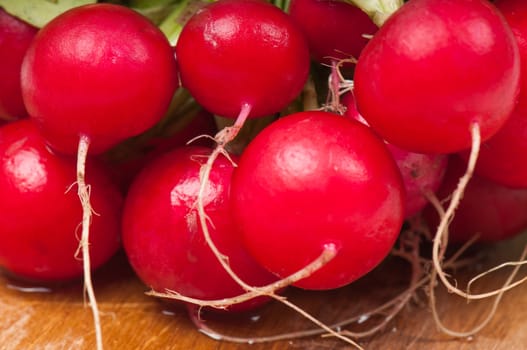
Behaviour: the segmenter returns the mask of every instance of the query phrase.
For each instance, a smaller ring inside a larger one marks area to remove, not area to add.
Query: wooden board
[[[219,349],[224,350],[255,349],[347,349],[352,348],[341,341],[329,338],[313,337],[252,345],[231,343],[214,340],[198,332],[183,308],[166,304],[144,294],[147,289],[137,280],[121,253],[94,276],[96,292],[101,312],[105,349]],[[84,303],[81,283],[68,285],[31,289],[0,274],[0,350],[37,349],[95,349],[95,339],[90,311]],[[405,307],[383,332],[359,343],[366,349],[465,349],[527,349],[527,285],[522,285],[505,294],[494,319],[477,336],[466,339],[453,339],[438,332],[423,293],[419,293],[419,298]],[[327,292],[308,292],[291,289],[286,294],[290,300],[300,305],[324,322],[331,323],[354,316],[364,315],[366,311],[392,298],[407,286],[410,271],[407,264],[399,259],[391,258],[368,276],[347,287]],[[248,337],[257,337],[281,332],[312,328],[311,324],[280,304],[274,303],[254,313],[227,317],[205,315],[207,325],[218,329],[227,334]],[[441,318],[448,326],[457,330],[467,330],[485,317],[491,305],[489,300],[468,303],[463,299],[446,293],[444,289],[438,288],[438,307]],[[456,276],[461,280],[500,262],[517,259],[527,239],[524,235],[514,241],[486,248],[484,259],[465,270],[456,272]],[[486,290],[499,286],[511,270],[503,270],[479,283],[476,290]],[[362,329],[372,326],[380,318],[368,319],[364,316],[351,325],[350,329]],[[520,269],[520,276],[527,272]]]

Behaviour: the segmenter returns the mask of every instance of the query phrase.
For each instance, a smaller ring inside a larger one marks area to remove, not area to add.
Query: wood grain
[[[198,332],[183,307],[167,304],[144,294],[147,288],[135,277],[122,253],[94,275],[96,292],[102,315],[105,349],[175,349],[216,350],[265,349],[275,350],[290,349],[347,349],[351,347],[336,339],[314,337],[260,344],[238,344],[214,340]],[[94,349],[95,341],[90,311],[84,303],[81,283],[76,282],[65,285],[33,290],[22,289],[29,287],[0,274],[0,350],[33,349],[37,350],[74,349]],[[421,292],[418,302],[412,302],[395,318],[383,332],[359,343],[366,349],[433,349],[450,350],[497,349],[518,350],[527,348],[527,285],[522,285],[504,295],[497,314],[486,328],[476,336],[469,339],[453,339],[438,332],[431,315],[425,294]],[[327,292],[309,292],[291,289],[287,293],[288,297],[324,322],[330,323],[361,314],[393,297],[407,286],[410,271],[407,264],[396,258],[390,258],[368,276],[347,287]],[[311,324],[277,302],[253,313],[233,316],[204,314],[206,324],[227,334],[248,337],[258,337],[282,332],[312,328]],[[457,330],[467,330],[483,319],[490,308],[490,300],[468,303],[461,298],[449,294],[442,288],[437,288],[439,314],[446,325]],[[485,258],[467,269],[454,273],[460,282],[484,269],[507,260],[516,260],[527,240],[524,235],[510,242],[482,248]],[[511,270],[503,270],[485,279],[476,286],[479,291],[499,287]],[[349,327],[355,330],[368,328],[380,319],[363,319]],[[524,276],[527,270],[520,270],[520,275]]]

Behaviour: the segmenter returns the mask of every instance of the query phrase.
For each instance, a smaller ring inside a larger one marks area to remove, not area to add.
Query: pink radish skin
[[[335,0],[292,0],[289,7],[289,13],[294,22],[301,28],[307,39],[312,58],[319,63],[330,64],[333,60],[348,59],[352,57],[357,58],[369,39],[365,36],[371,36],[377,31],[377,27],[371,20],[367,14],[355,6],[343,1]]]
[[[478,235],[481,242],[495,242],[511,238],[527,229],[527,189],[520,189],[507,187],[476,175],[472,178],[465,191],[463,198],[449,227],[449,241],[456,243],[464,243]],[[443,184],[438,191],[438,198],[443,199],[451,195],[466,167],[465,163],[458,156],[451,156]],[[425,210],[425,216],[431,229],[435,229],[439,220],[436,210],[430,207]]]
[[[122,140],[142,132],[153,125],[164,115],[178,83],[176,64],[172,48],[161,31],[144,17],[131,9],[121,6],[106,4],[94,4],[75,8],[57,17],[40,30],[28,51],[22,66],[22,92],[29,114],[37,123],[51,146],[61,152],[75,155],[81,134],[89,138],[91,154],[101,153]]]
[[[424,193],[435,193],[442,183],[448,163],[448,155],[436,155],[415,153],[404,150],[390,144],[386,145],[397,164],[402,175],[406,193],[405,206],[405,218],[409,218],[418,214],[426,207],[429,202]]]
[[[292,22],[288,15],[273,5],[261,0],[220,0],[204,7],[189,20],[182,31],[176,46],[176,51],[182,83],[199,103],[214,114],[230,118],[236,118],[244,105],[251,106],[249,118],[260,117],[276,113],[286,107],[300,92],[307,79],[309,71],[309,52],[303,34]]]
[[[9,120],[27,117],[27,112],[22,97],[20,78],[20,72],[23,58],[30,44],[37,32],[36,28],[24,22],[9,14],[0,7],[0,55],[1,59],[0,70],[0,119],[5,119]]]
[[[190,297],[208,300],[232,297],[244,293],[243,289],[228,275],[208,246],[198,221],[198,215],[195,205],[200,186],[200,169],[212,150],[204,147],[183,147],[170,152],[157,159],[141,172],[132,185],[126,200],[123,218],[123,244],[131,265],[145,284],[160,292],[169,289]],[[214,226],[209,229],[212,238],[222,253],[229,256],[230,265],[241,278],[251,285],[260,286],[276,281],[275,277],[256,264],[243,247],[238,227],[232,219],[232,208],[229,194],[233,163],[221,156],[216,161],[212,170],[205,195],[205,209]],[[233,305],[229,310],[246,310],[260,305],[268,299],[258,298],[239,304]]]
[[[402,148],[421,153],[451,153],[472,147],[471,129],[474,124],[478,124],[482,140],[488,139],[500,129],[508,118],[515,104],[519,89],[520,63],[518,48],[511,30],[497,9],[487,0],[412,0],[404,5],[388,19],[361,53],[355,72],[355,95],[360,113],[381,136],[390,143]]]
[[[385,143],[395,161],[402,175],[404,185],[406,193],[405,200],[405,218],[409,218],[419,213],[429,202],[425,195],[425,192],[435,193],[441,184],[446,170],[448,157],[447,155],[414,153],[400,148],[391,144]],[[341,100],[346,108],[344,115],[369,126],[367,122],[359,113],[352,93],[348,93],[343,96]]]
[[[76,163],[74,159],[52,153],[46,146],[45,141],[32,121],[26,119],[10,123],[0,128],[0,199],[0,228],[0,266],[19,278],[49,282],[62,281],[81,277],[83,272],[82,261],[75,257],[80,239],[76,233],[82,218],[82,209],[74,189],[67,190],[74,184]],[[106,262],[120,247],[120,225],[122,198],[116,186],[110,180],[104,169],[89,161],[88,166],[89,171],[88,178],[93,185],[91,195],[94,210],[99,214],[93,217],[90,245],[90,254],[93,270]]]
[[[260,264],[279,276],[284,277],[302,268],[319,256],[327,244],[333,244],[338,248],[337,256],[314,274],[293,284],[306,289],[332,289],[348,284],[370,271],[386,257],[395,242],[402,224],[404,212],[404,190],[399,170],[383,142],[367,127],[358,122],[325,112],[302,112],[285,117],[273,123],[256,136],[243,153],[233,176],[232,192],[235,223],[240,227],[248,250]]]

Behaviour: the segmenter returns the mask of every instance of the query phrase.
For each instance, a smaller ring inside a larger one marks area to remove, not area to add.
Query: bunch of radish
[[[478,235],[483,242],[510,238],[527,228],[527,167],[523,163],[522,150],[527,150],[527,78],[527,4],[520,0],[410,0],[406,2],[355,0],[292,0],[285,5],[262,0],[184,1],[159,24],[125,5],[93,4],[70,8],[38,29],[0,7],[0,118],[5,124],[0,127],[0,267],[15,277],[32,281],[52,282],[83,278],[92,308],[99,349],[104,346],[90,274],[123,247],[130,264],[152,295],[213,309],[242,310],[258,307],[274,298],[290,305],[281,295],[289,285],[312,290],[334,289],[350,284],[376,268],[393,250],[405,221],[425,220],[434,242],[434,267],[440,269],[447,238],[463,243]],[[249,135],[242,150],[231,146],[233,141]],[[255,132],[243,133],[258,124]]]

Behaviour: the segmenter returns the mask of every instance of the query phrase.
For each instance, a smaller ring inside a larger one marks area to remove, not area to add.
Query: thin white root
[[[470,292],[472,285],[482,278],[494,272],[507,267],[513,267],[516,269],[523,265],[527,264],[527,260],[524,259],[527,255],[527,246],[525,246],[522,254],[519,261],[512,261],[503,263],[492,268],[474,277],[468,282],[467,287],[467,294],[471,295],[472,299],[481,299],[498,295],[502,293],[512,289],[521,284],[527,281],[527,277],[524,277],[521,279],[512,283],[512,280],[500,289],[486,293],[478,294],[473,294]]]
[[[217,300],[202,300],[183,296],[176,292],[159,293],[152,291],[147,293],[148,295],[165,298],[175,299],[193,304],[197,308],[201,308],[205,306],[210,306],[218,308],[225,308],[236,303],[240,303],[259,296],[267,296],[279,301],[313,323],[320,328],[318,334],[325,332],[346,342],[352,345],[358,349],[363,349],[356,342],[325,324],[295,304],[289,301],[284,297],[275,294],[276,291],[296,281],[304,278],[315,272],[336,256],[337,251],[335,246],[330,244],[326,246],[321,255],[309,265],[296,273],[284,279],[263,287],[250,287],[251,291],[236,297]],[[233,341],[238,342],[245,342],[240,338],[223,336],[205,327],[203,323],[194,313],[191,313],[191,318],[199,330],[213,338]]]
[[[363,349],[359,344],[349,337],[345,335],[340,332],[336,331],[329,326],[319,320],[295,304],[285,299],[284,300],[280,300],[282,303],[295,311],[299,314],[313,323],[321,329],[327,332],[331,336],[335,337],[355,347],[356,349],[363,350]]]
[[[527,254],[527,247],[523,252],[519,262],[508,263],[502,264],[483,273],[470,280],[468,287],[466,292],[451,283],[445,273],[443,260],[448,242],[448,226],[453,219],[455,211],[460,203],[466,187],[473,174],[479,153],[481,141],[479,126],[475,123],[471,129],[472,139],[472,146],[465,174],[461,177],[455,190],[451,195],[450,201],[446,210],[444,210],[439,200],[433,195],[428,196],[432,205],[435,207],[440,217],[440,222],[437,228],[433,241],[432,255],[433,271],[431,272],[429,284],[429,301],[434,321],[441,332],[450,336],[461,338],[471,336],[480,332],[492,319],[505,292],[524,282],[527,278],[513,282],[520,268],[525,262],[525,257]],[[487,315],[482,321],[471,329],[464,331],[458,331],[450,329],[444,324],[439,316],[436,303],[435,289],[437,284],[437,278],[441,281],[449,292],[457,295],[469,300],[483,299],[496,296]],[[514,268],[501,288],[490,292],[478,294],[471,294],[470,289],[471,285],[484,276],[506,266],[514,266]],[[460,256],[458,254],[449,260],[456,259]]]
[[[344,80],[340,72],[339,67],[340,69],[339,63],[332,59],[331,66],[331,72],[328,77],[328,82],[329,92],[326,103],[325,109],[332,112],[339,114],[344,114],[346,108],[340,104],[341,86],[341,81]]]
[[[517,263],[502,287],[495,292],[497,293],[486,293],[488,297],[496,295],[491,307],[487,315],[478,325],[467,331],[456,331],[446,327],[440,318],[437,309],[434,288],[437,278],[437,271],[433,271],[430,281],[430,303],[433,317],[436,324],[441,331],[446,334],[451,336],[460,338],[467,337],[477,334],[485,327],[486,327],[495,315],[504,293],[509,290],[511,286],[516,285],[512,283],[521,266],[523,266]],[[527,246],[523,251],[520,258],[521,261],[525,260],[527,253]]]
[[[190,318],[199,331],[213,339],[227,341],[235,343],[244,343],[249,344],[260,343],[305,337],[311,335],[320,335],[326,332],[330,335],[342,340],[359,350],[364,350],[361,346],[350,338],[344,335],[340,332],[334,330],[332,326],[328,326],[295,304],[285,299],[279,300],[286,306],[292,309],[316,325],[318,329],[280,334],[273,336],[248,338],[225,335],[218,332],[210,328],[203,322],[199,316],[199,306],[192,306],[188,308]]]
[[[453,285],[448,279],[442,267],[442,262],[448,242],[448,227],[454,216],[456,210],[460,203],[466,187],[472,177],[479,153],[481,142],[480,128],[478,124],[473,124],[471,129],[472,141],[472,145],[470,155],[465,174],[461,177],[455,190],[452,194],[452,197],[446,211],[440,214],[440,222],[437,228],[435,236],[433,240],[432,257],[433,267],[442,283],[448,288],[449,292],[457,294],[463,297],[468,297],[468,294]]]
[[[82,223],[82,232],[78,250],[82,252],[84,283],[84,288],[85,292],[88,296],[88,300],[91,308],[96,338],[96,346],[97,350],[103,350],[103,342],[101,322],[91,276],[91,266],[89,250],[89,236],[91,221],[93,210],[90,201],[90,187],[85,183],[86,163],[90,141],[87,136],[83,135],[79,139],[77,158],[77,176],[78,196],[82,205],[83,214]]]
[[[231,268],[227,256],[221,253],[211,238],[208,226],[209,219],[205,211],[203,202],[208,188],[209,178],[215,161],[220,154],[225,155],[229,160],[230,158],[224,146],[235,138],[246,120],[251,110],[251,106],[244,105],[240,113],[233,126],[222,129],[216,136],[217,145],[209,157],[206,163],[200,168],[200,186],[197,199],[197,208],[200,225],[205,239],[208,245],[224,269],[231,277],[236,282],[246,291],[254,291],[256,287],[253,287],[244,282]]]
[[[311,275],[325,265],[335,257],[337,253],[337,248],[333,245],[327,245],[320,255],[310,264],[293,274],[268,285],[260,287],[252,287],[253,290],[234,297],[214,300],[205,300],[187,297],[175,291],[168,290],[164,293],[153,291],[146,292],[147,295],[163,298],[177,300],[205,307],[205,306],[224,309],[232,305],[244,302],[259,296],[268,296],[275,295],[275,292],[284,288],[298,281]]]
[[[354,85],[353,80],[346,79],[341,72],[342,65],[346,63],[355,63],[358,61],[353,57],[346,59],[332,60],[331,68],[331,72],[328,77],[328,85],[329,89],[326,104],[323,106],[323,110],[343,115],[347,107],[340,103],[340,97],[346,93],[353,91]]]
[[[476,294],[470,292],[471,286],[478,280],[491,273],[506,267],[517,266],[521,266],[527,264],[527,260],[523,259],[522,260],[516,261],[505,262],[477,275],[470,280],[467,285],[467,290],[466,292],[449,283],[447,287],[449,291],[462,297],[468,300],[480,300],[495,296],[512,289],[526,282],[527,282],[527,276],[519,280],[507,284],[497,289],[488,292]],[[449,262],[457,261],[465,250],[477,240],[478,236],[474,236],[472,239],[465,243],[462,248],[457,251],[456,254],[449,258]],[[435,208],[440,216],[444,216],[445,212],[441,205],[441,204],[435,195],[428,194],[427,197],[430,202]],[[443,265],[448,266],[448,262]],[[527,246],[523,249],[527,250]]]
[[[304,314],[302,310],[293,304],[288,304],[286,299],[283,300],[285,305],[292,308],[316,324],[317,328],[257,337],[246,337],[232,336],[218,332],[202,321],[199,315],[202,305],[194,305],[187,307],[191,318],[199,331],[214,339],[238,343],[244,343],[249,344],[270,342],[282,340],[292,340],[310,336],[321,335],[324,337],[335,337],[335,331],[341,336],[347,336],[346,342],[349,338],[358,339],[368,337],[382,330],[404,307],[415,296],[415,292],[424,285],[428,281],[428,277],[424,275],[422,267],[422,261],[419,256],[419,250],[420,236],[412,232],[405,232],[401,240],[401,247],[399,256],[408,261],[412,267],[412,275],[409,286],[407,289],[387,302],[367,312],[363,312],[358,316],[354,316],[328,326],[321,323],[308,314]],[[362,332],[353,332],[340,329],[365,317],[368,318],[383,315],[383,320],[372,328]],[[327,246],[325,251],[332,252],[331,247]],[[314,268],[316,261],[309,265]],[[322,255],[317,260],[319,260],[324,256]],[[337,253],[334,249],[332,253]]]

